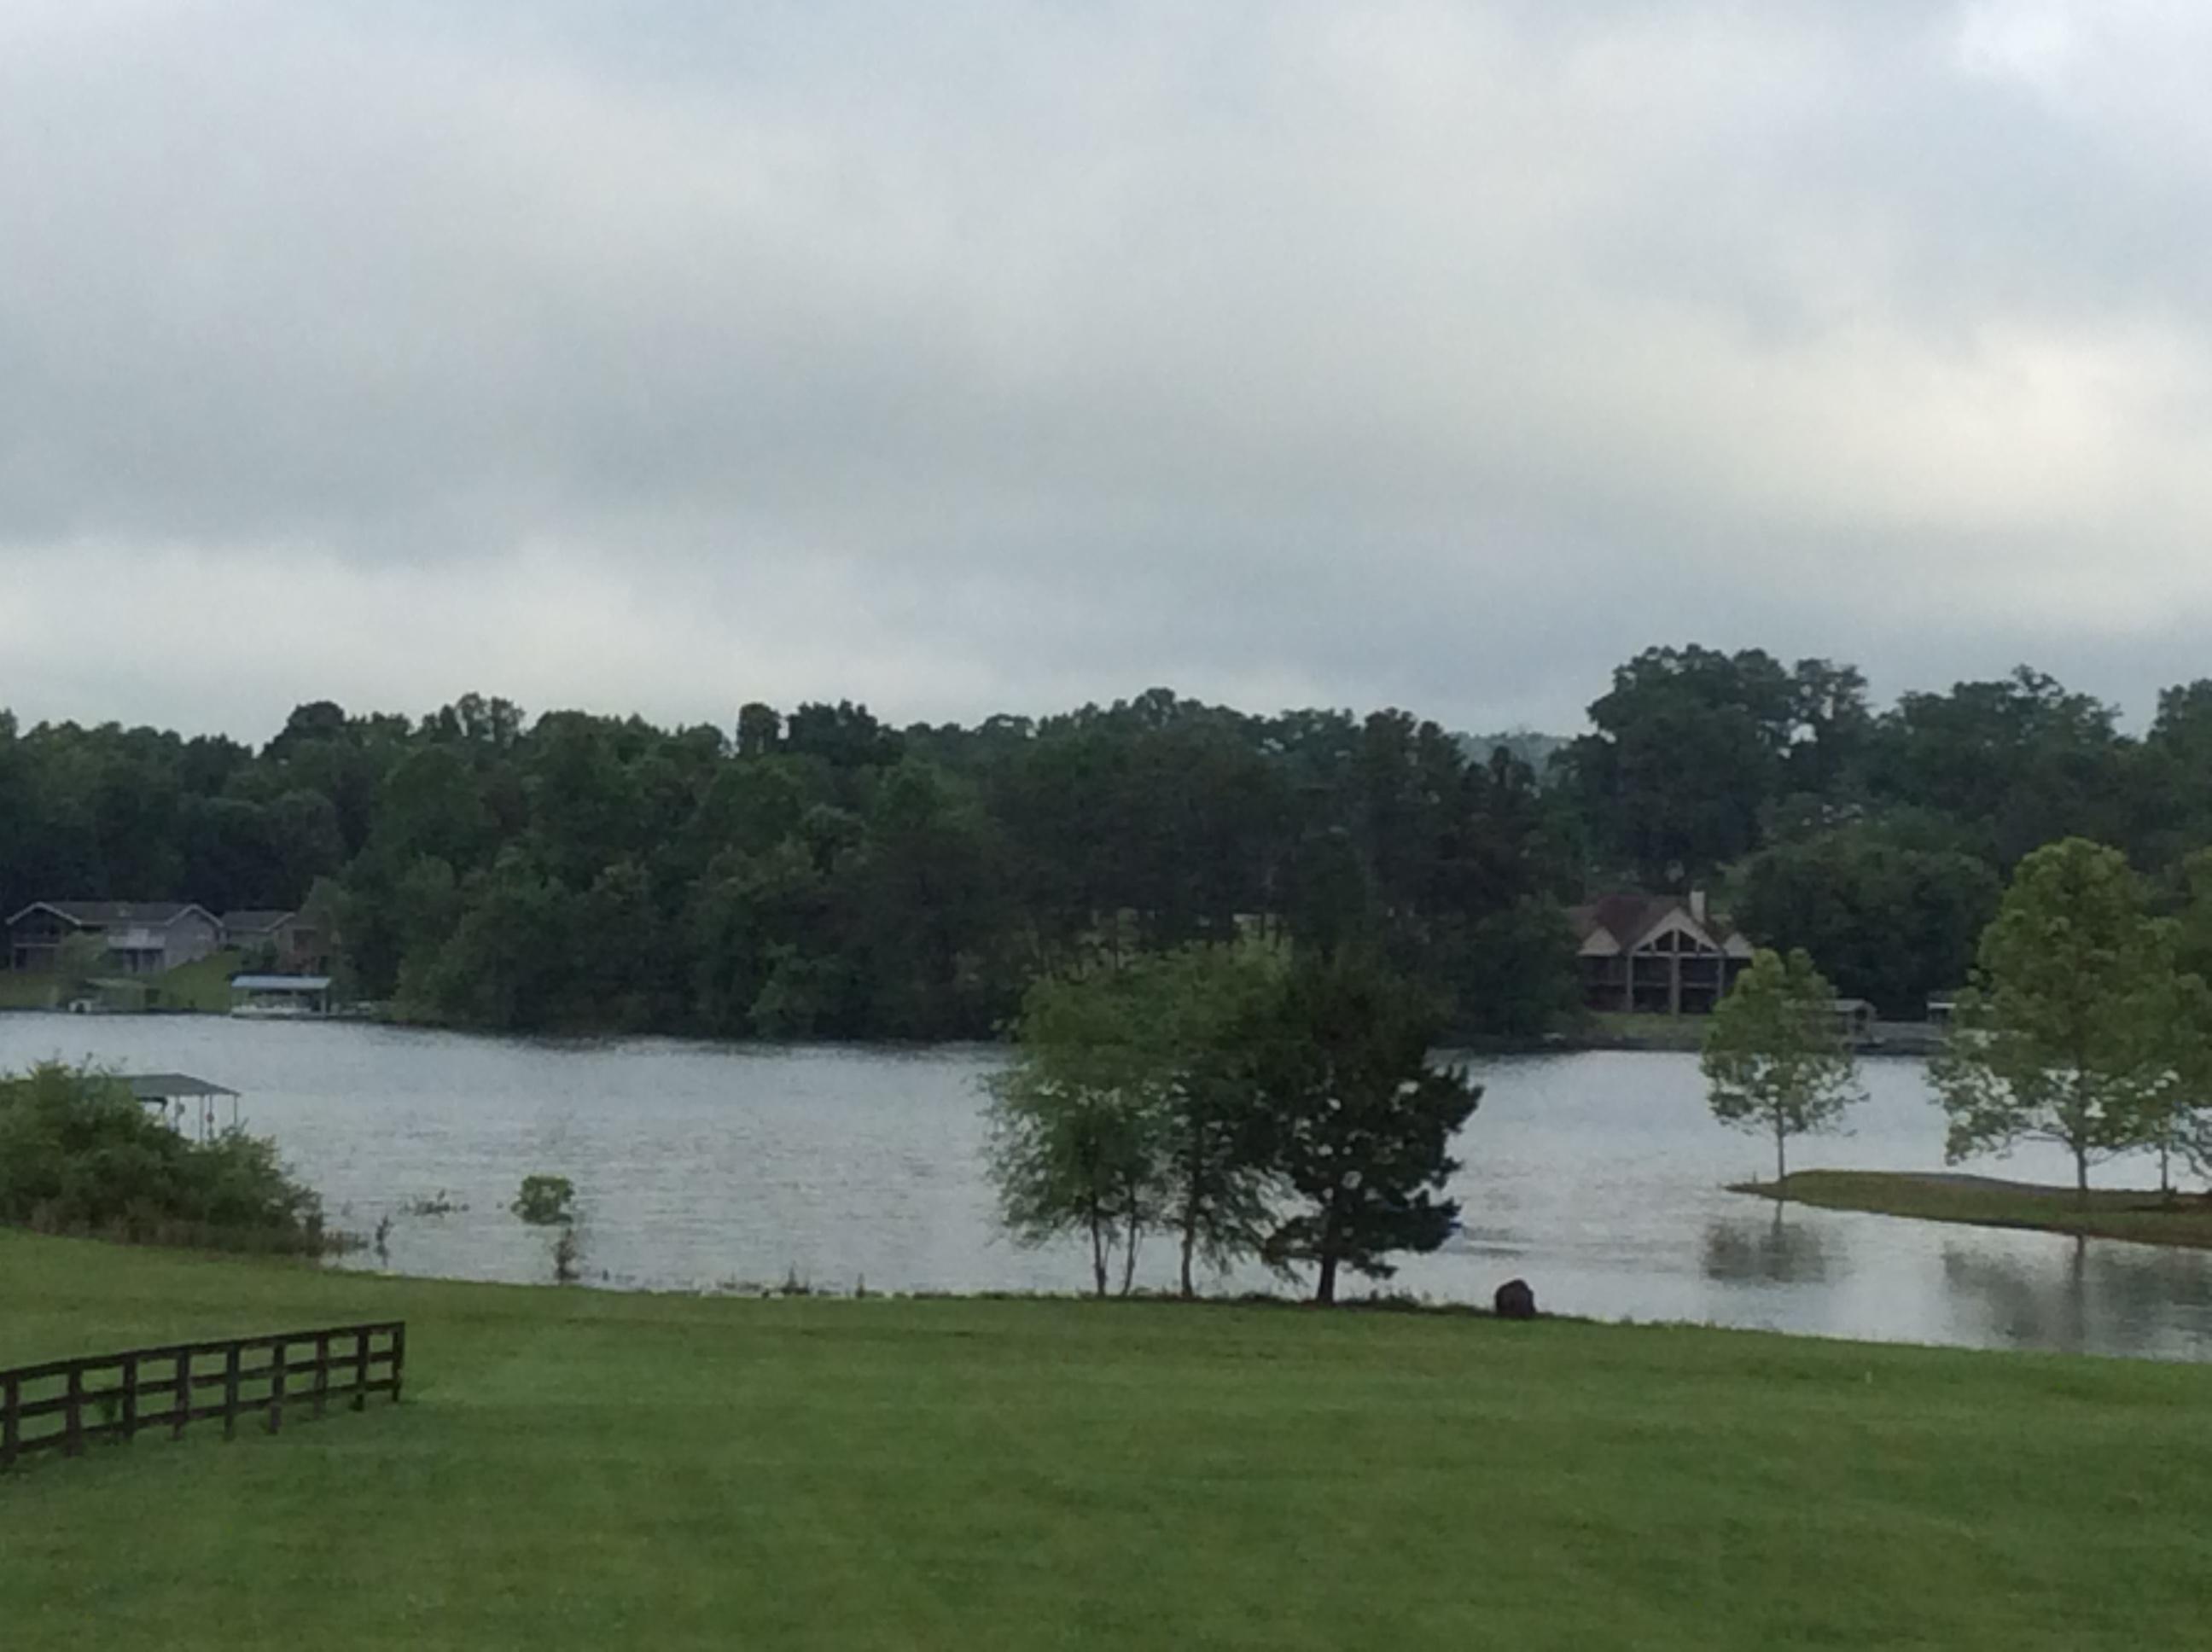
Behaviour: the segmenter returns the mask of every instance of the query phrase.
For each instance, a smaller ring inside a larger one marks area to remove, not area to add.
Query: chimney
[[[1708,923],[1707,897],[1706,893],[1702,888],[1692,888],[1687,897],[1688,910],[1692,920],[1702,926]]]

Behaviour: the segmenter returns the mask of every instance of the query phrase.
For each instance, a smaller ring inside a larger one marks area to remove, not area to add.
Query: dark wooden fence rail
[[[191,1422],[222,1419],[226,1439],[234,1435],[240,1417],[265,1413],[267,1431],[279,1431],[289,1409],[321,1417],[331,1403],[348,1400],[357,1412],[374,1394],[401,1394],[405,1357],[405,1323],[383,1322],[140,1349],[0,1370],[0,1471],[24,1455],[52,1449],[76,1456],[90,1441],[111,1437],[128,1442],[143,1430],[165,1428],[179,1436]]]

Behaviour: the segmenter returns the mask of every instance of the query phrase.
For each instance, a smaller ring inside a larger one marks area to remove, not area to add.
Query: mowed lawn
[[[2212,1370],[2142,1364],[1899,1349],[1719,1332],[1171,1304],[687,1299],[395,1281],[0,1233],[0,1364],[193,1337],[404,1315],[411,1339],[407,1400],[222,1443],[217,1428],[37,1462],[0,1481],[0,1647],[47,1647],[1439,1648],[2140,1648],[2202,1645],[2212,1633]]]

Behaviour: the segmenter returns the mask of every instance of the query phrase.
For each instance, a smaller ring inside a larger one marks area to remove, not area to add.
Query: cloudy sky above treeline
[[[1858,662],[1883,696],[2034,663],[2144,719],[2157,687],[2212,671],[2212,7],[2175,0],[1565,0],[862,4],[9,0],[0,28],[0,699],[23,718],[116,719],[264,738],[300,699],[421,713],[473,688],[522,701],[726,723],[742,701],[859,697],[896,722],[1056,709],[1161,685],[1248,707],[1404,704],[1459,727],[1573,729],[1613,665],[1649,643],[1696,641]]]

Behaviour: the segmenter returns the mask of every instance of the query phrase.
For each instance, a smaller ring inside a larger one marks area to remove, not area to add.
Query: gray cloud
[[[1612,665],[1648,641],[1692,639],[1861,660],[1889,691],[2039,660],[2141,710],[2159,683],[2206,671],[2193,641],[2212,615],[2206,264],[2212,260],[2212,118],[2197,90],[2212,26],[2179,3],[1448,3],[1066,6],[134,4],[26,0],[0,17],[0,619],[18,711],[266,730],[299,697],[422,710],[472,686],[526,700],[723,720],[740,698],[862,694],[901,719],[1042,708],[1160,682],[1247,703],[1403,701],[1460,723],[1571,725]],[[282,637],[264,653],[162,647],[189,624]],[[82,648],[85,614],[101,615],[103,659]]]

